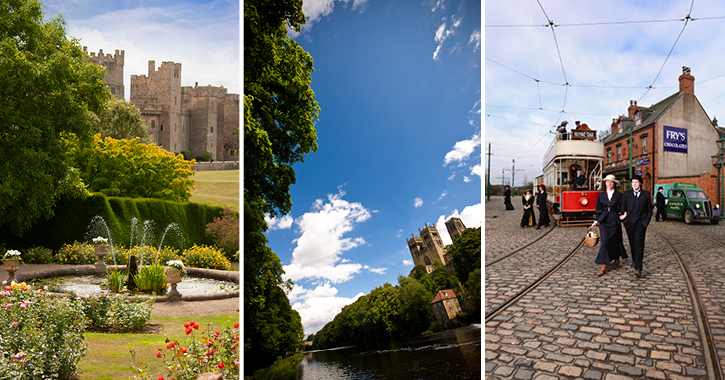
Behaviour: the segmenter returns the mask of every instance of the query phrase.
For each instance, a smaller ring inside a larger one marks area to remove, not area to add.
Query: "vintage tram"
[[[547,194],[547,203],[551,212],[555,214],[561,214],[557,221],[558,226],[589,225],[593,222],[597,197],[602,191],[602,185],[601,181],[604,159],[604,144],[600,141],[596,141],[596,131],[591,130],[583,123],[581,129],[575,129],[565,136],[558,135],[551,144],[543,158],[543,181]],[[579,181],[574,180],[579,169],[585,177]]]

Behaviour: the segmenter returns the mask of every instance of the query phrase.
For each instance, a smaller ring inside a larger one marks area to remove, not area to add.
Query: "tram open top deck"
[[[562,225],[582,225],[591,224],[594,217],[597,196],[601,193],[601,182],[604,157],[604,146],[602,142],[591,139],[576,139],[562,140],[555,138],[544,156],[543,163],[543,181],[546,188],[548,205],[554,213],[562,213],[557,224]],[[581,169],[586,178],[585,185],[578,187],[574,187],[573,180],[578,169]]]

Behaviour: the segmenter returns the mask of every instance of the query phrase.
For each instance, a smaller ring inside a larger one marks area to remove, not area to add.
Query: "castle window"
[[[163,131],[163,124],[160,125],[160,130]]]
[[[214,133],[214,128],[212,125],[210,128],[210,133]]]
[[[115,87],[111,87],[110,89],[112,94],[115,95]]]
[[[151,128],[154,129],[155,129],[155,120],[151,120]]]
[[[432,265],[432,263],[428,256],[424,256],[424,264],[427,265]]]

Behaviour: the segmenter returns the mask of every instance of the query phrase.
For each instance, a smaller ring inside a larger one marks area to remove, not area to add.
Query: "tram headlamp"
[[[715,209],[719,209],[720,208],[719,204],[716,204],[715,207]]]
[[[588,203],[588,199],[586,198],[582,198],[580,199],[580,203],[582,206],[586,206]]]

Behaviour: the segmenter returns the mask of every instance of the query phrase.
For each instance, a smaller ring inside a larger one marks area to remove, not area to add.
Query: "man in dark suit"
[[[586,178],[581,169],[577,167],[577,173],[574,179],[570,182],[573,186],[574,191],[575,190],[580,189],[587,188],[586,183]]]
[[[631,182],[632,188],[624,192],[622,200],[622,210],[624,210],[624,217],[623,221],[627,233],[635,271],[635,276],[639,278],[642,276],[643,257],[646,229],[651,219],[653,208],[651,194],[647,191],[641,189],[641,176],[637,175],[633,175]]]
[[[657,212],[655,218],[656,222],[660,221],[660,216],[662,221],[665,221],[667,217],[665,198],[662,187],[658,187],[658,192],[656,196],[656,200]]]

